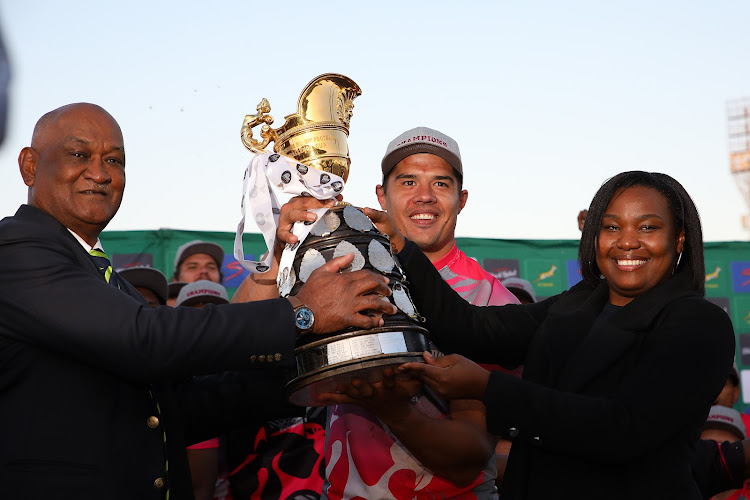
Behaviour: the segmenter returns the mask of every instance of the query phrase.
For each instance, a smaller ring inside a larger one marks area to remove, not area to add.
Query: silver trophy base
[[[407,362],[424,362],[422,352],[429,349],[426,329],[419,327],[409,326],[397,332],[392,327],[345,333],[315,341],[297,348],[295,352],[299,375],[286,385],[287,398],[291,403],[302,406],[321,406],[328,404],[319,400],[319,394],[335,392],[337,384],[348,383],[357,377],[373,383],[382,380],[384,368],[394,367]]]

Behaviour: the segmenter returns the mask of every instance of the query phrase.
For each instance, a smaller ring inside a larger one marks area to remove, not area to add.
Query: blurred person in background
[[[222,283],[223,279],[223,275],[221,270],[224,257],[224,251],[222,247],[215,243],[198,240],[193,240],[180,246],[176,252],[172,282],[183,282],[190,283],[199,280],[208,280],[218,283]]]
[[[157,269],[145,266],[136,266],[128,268],[118,269],[116,273],[131,284],[141,294],[151,307],[155,308],[161,305],[165,305],[168,297],[168,284],[165,275]]]

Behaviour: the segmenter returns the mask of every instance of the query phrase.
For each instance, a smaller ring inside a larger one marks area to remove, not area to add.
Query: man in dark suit
[[[391,294],[383,279],[369,272],[337,273],[351,261],[351,256],[335,259],[313,274],[293,302],[283,299],[191,309],[149,308],[138,292],[111,270],[98,237],[119,208],[125,185],[125,151],[120,127],[102,107],[78,102],[45,114],[36,125],[31,144],[19,153],[20,172],[28,188],[28,204],[0,222],[0,484],[3,498],[110,499],[193,498],[184,446],[217,435],[235,425],[267,419],[286,410],[282,388],[284,370],[294,366],[294,340],[301,327],[311,326],[314,333],[333,332],[347,327],[370,328],[382,323],[378,316],[358,313],[373,309],[393,314],[394,307],[379,297]],[[315,321],[299,326],[295,313],[307,306]],[[219,375],[195,378],[191,375],[216,373],[233,370]]]

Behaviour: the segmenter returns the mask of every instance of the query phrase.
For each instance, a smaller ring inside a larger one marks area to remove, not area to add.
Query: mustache
[[[79,189],[79,192],[84,192],[91,191],[96,193],[108,195],[111,191],[110,187],[108,183],[91,183]]]

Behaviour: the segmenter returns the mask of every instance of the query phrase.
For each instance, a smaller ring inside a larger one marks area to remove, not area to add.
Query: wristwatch
[[[294,318],[295,324],[298,334],[302,334],[310,332],[312,330],[314,322],[314,316],[312,311],[307,307],[296,297],[291,295],[286,298],[291,302],[294,309]]]

